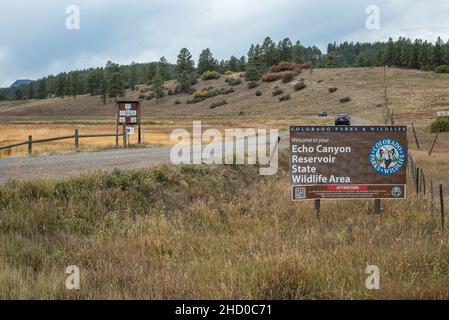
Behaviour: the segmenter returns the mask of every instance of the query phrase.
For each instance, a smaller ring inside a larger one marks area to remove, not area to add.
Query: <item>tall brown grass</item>
[[[65,180],[37,180],[30,182],[11,182],[0,189],[0,298],[7,299],[201,299],[388,299],[423,298],[438,299],[449,298],[449,245],[446,237],[428,232],[428,214],[422,203],[411,195],[407,201],[384,202],[384,212],[380,218],[371,214],[372,203],[364,201],[322,203],[322,220],[315,219],[311,202],[292,202],[287,171],[288,158],[284,153],[281,157],[281,171],[275,177],[260,177],[256,167],[230,166],[165,166],[128,172],[98,173]],[[65,268],[76,264],[81,269],[81,288],[78,292],[65,290]],[[369,291],[365,286],[367,265],[378,265],[381,271],[381,290]]]

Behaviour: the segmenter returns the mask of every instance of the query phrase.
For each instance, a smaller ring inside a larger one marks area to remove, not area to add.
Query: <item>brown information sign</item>
[[[290,128],[291,174],[291,182],[293,186],[293,200],[332,199],[404,199],[406,195],[406,178],[408,146],[407,137],[407,126],[295,126]]]

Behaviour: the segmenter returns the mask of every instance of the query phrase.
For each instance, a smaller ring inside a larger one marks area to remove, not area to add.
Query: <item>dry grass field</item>
[[[100,173],[64,180],[39,180],[23,183],[12,183],[0,188],[0,298],[9,299],[306,299],[449,299],[449,245],[447,236],[430,232],[427,200],[418,198],[411,193],[407,201],[384,202],[383,216],[372,215],[372,203],[365,201],[323,203],[321,220],[317,220],[313,212],[313,202],[291,202],[287,170],[288,159],[285,153],[281,157],[282,171],[275,177],[260,177],[255,167],[231,166],[161,166],[151,169],[126,172]],[[81,288],[78,292],[65,290],[65,267],[76,264],[81,269]],[[365,286],[367,265],[378,265],[381,271],[381,290],[369,291]]]
[[[430,230],[429,197],[415,195],[411,184],[407,201],[384,201],[382,216],[372,215],[373,203],[368,201],[324,202],[320,221],[315,218],[312,202],[291,202],[288,174],[288,156],[285,151],[281,155],[281,171],[274,177],[260,177],[255,166],[164,166],[132,171],[99,172],[75,178],[55,180],[40,179],[28,182],[11,182],[0,188],[0,298],[17,299],[259,299],[449,299],[449,239],[439,231],[439,219],[434,232]],[[262,84],[257,89],[247,90],[245,83],[234,88],[236,93],[209,99],[198,104],[186,105],[187,95],[165,97],[159,105],[152,101],[143,101],[146,146],[168,145],[167,135],[175,128],[191,128],[192,120],[202,120],[207,128],[265,127],[286,129],[290,124],[330,124],[336,113],[345,112],[374,124],[384,124],[383,68],[362,69],[320,69],[300,74],[308,85],[304,91],[294,92],[291,84]],[[418,151],[410,129],[409,136],[410,147],[418,165],[435,184],[444,183],[446,205],[449,192],[449,141],[447,132],[441,135],[432,157],[427,155],[434,137],[428,129],[437,111],[449,110],[449,76],[410,70],[390,69],[388,73],[388,95],[397,125],[415,124],[421,147]],[[30,133],[37,138],[69,134],[77,127],[83,132],[96,133],[112,131],[113,103],[103,106],[98,98],[84,96],[76,99],[54,99],[24,103],[0,103],[0,145],[25,140]],[[65,290],[65,268],[76,264],[81,270],[81,290],[74,292]],[[365,270],[368,265],[378,265],[381,271],[381,290],[367,291]],[[91,149],[113,147],[112,139],[80,142],[82,148]],[[73,141],[58,145],[44,145],[36,152],[53,152],[73,149]],[[274,85],[281,86],[293,99],[282,103],[270,95]],[[229,87],[222,79],[198,83],[196,89]],[[210,103],[226,98],[228,105],[210,110]],[[318,119],[319,111],[329,111],[330,118]],[[344,105],[338,100],[347,95],[352,100]],[[338,87],[337,93],[328,93],[328,87]],[[127,92],[130,98],[139,96],[138,92]],[[253,93],[258,89],[264,93],[261,98]],[[184,103],[175,105],[176,98]]]

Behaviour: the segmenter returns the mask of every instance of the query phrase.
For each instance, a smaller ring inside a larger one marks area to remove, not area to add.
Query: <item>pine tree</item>
[[[129,83],[129,88],[134,91],[136,88],[137,83],[138,79],[137,67],[135,62],[132,62],[131,67],[130,65]]]
[[[159,66],[156,70],[156,74],[152,82],[154,90],[154,95],[156,99],[156,103],[158,104],[160,99],[164,97],[165,94],[164,89],[164,85],[163,87],[164,82]]]
[[[163,81],[167,81],[171,79],[170,73],[168,60],[163,56],[159,61],[159,62],[156,68],[159,68],[159,72],[163,80]]]
[[[237,72],[239,68],[238,67],[239,61],[235,56],[231,56],[230,60],[228,62],[228,70],[233,72]]]
[[[199,57],[198,64],[198,75],[201,75],[207,71],[216,71],[217,67],[216,62],[209,48],[207,48],[202,51]]]
[[[116,71],[112,73],[110,77],[108,89],[109,89],[109,96],[110,98],[114,98],[117,103],[117,101],[119,96],[124,96],[124,83],[122,78],[122,74],[118,71]]]
[[[279,58],[280,61],[285,61],[289,62],[293,60],[293,46],[291,41],[289,38],[285,38],[285,39],[280,42],[279,42],[278,46]]]
[[[22,88],[20,87],[19,87],[15,89],[15,100],[23,100],[24,98],[24,93]]]
[[[177,64],[176,69],[176,79],[178,83],[178,89],[180,92],[184,92],[188,93],[191,88],[192,81],[195,77],[194,61],[192,60],[192,56],[187,48],[183,48],[180,52],[178,56]]]
[[[300,41],[297,41],[293,48],[292,56],[293,62],[302,64],[305,63],[305,57],[304,52],[305,54],[305,49],[303,45],[302,45]]]
[[[70,76],[71,76],[71,85],[70,90],[72,97],[76,98],[81,92],[80,87],[81,89],[81,82],[79,73],[76,71],[77,72],[72,72]]]
[[[270,37],[266,37],[261,47],[262,63],[261,70],[264,72],[273,65],[277,64],[279,61],[279,56],[277,48],[275,44],[271,39]]]
[[[246,58],[247,57],[243,56],[239,59],[238,64],[238,71],[240,72],[244,72],[246,69],[247,63]]]
[[[433,46],[432,55],[432,63],[433,67],[436,67],[442,65],[444,62],[444,43],[440,36],[438,38],[434,47]]]
[[[106,102],[108,91],[108,82],[104,73],[105,72],[102,72],[98,75],[100,76],[99,81],[99,93],[104,105],[106,104]]]
[[[259,72],[253,63],[251,63],[247,65],[247,68],[245,74],[245,80],[248,81],[258,81],[260,78]]]
[[[40,79],[38,83],[37,95],[38,99],[47,99],[48,95],[48,91],[46,79]]]
[[[35,88],[34,83],[30,83],[28,86],[27,91],[27,99],[34,99],[35,95]]]
[[[66,77],[64,74],[60,74],[57,78],[56,87],[56,96],[59,97],[64,98],[65,96]]]

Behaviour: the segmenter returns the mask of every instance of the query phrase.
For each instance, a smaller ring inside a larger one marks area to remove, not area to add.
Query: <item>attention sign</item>
[[[330,199],[404,199],[406,195],[406,178],[408,146],[407,137],[407,127],[402,126],[295,126],[290,128],[291,172],[291,183],[293,187],[293,200]]]

